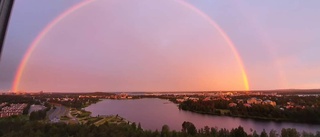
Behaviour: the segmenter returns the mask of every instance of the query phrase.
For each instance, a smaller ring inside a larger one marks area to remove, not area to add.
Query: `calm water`
[[[175,130],[181,130],[181,126],[184,121],[189,121],[195,124],[197,128],[200,128],[206,126],[212,127],[225,128],[229,129],[237,127],[240,125],[245,128],[246,131],[249,132],[251,128],[260,132],[265,128],[268,133],[272,128],[279,131],[283,128],[295,128],[300,131],[315,132],[320,130],[320,125],[305,124],[282,122],[276,122],[260,121],[248,119],[236,118],[221,116],[215,116],[199,114],[187,111],[179,110],[176,104],[172,103],[167,100],[159,99],[147,99],[129,100],[104,100],[95,104],[93,104],[84,109],[92,112],[92,116],[103,115],[114,115],[118,114],[123,117],[132,122],[140,123],[144,129],[149,129],[154,130],[156,129],[161,130],[161,127],[165,124],[169,125],[170,129]]]

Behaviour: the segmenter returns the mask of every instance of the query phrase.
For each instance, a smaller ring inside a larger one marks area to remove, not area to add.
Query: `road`
[[[60,121],[60,117],[62,116],[66,116],[69,110],[69,109],[63,106],[56,106],[56,109],[52,109],[48,112],[49,116],[48,117],[50,121],[54,122],[58,122]]]
[[[51,109],[48,113],[48,117],[51,122],[61,122],[60,117],[62,116],[66,116],[70,118],[70,120],[65,121],[63,121],[68,123],[70,122],[75,123],[79,123],[78,119],[74,117],[70,114],[70,109],[64,106],[56,106],[56,109]]]
[[[75,117],[71,115],[71,112],[69,108],[66,116],[70,118],[70,120],[76,123],[79,123],[79,120]]]

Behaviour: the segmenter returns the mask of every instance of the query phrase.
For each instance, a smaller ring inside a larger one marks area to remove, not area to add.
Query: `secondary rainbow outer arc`
[[[73,6],[61,14],[47,25],[39,34],[34,40],[31,44],[31,45],[26,52],[22,60],[16,73],[16,75],[13,84],[12,91],[14,92],[18,92],[18,89],[22,74],[29,59],[35,49],[45,35],[57,24],[66,17],[72,13],[85,6],[97,0],[86,0],[82,2]],[[226,41],[233,53],[241,69],[241,72],[245,88],[245,90],[249,90],[249,84],[247,76],[242,60],[233,43],[226,33],[222,30],[220,26],[213,21],[210,17],[192,5],[182,0],[174,0],[179,3],[185,7],[192,10],[205,19],[209,22],[209,24],[213,26],[221,35]]]

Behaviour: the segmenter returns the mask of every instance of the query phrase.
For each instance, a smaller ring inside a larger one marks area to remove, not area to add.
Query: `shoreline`
[[[76,119],[77,123],[80,124],[92,124],[98,126],[102,125],[106,123],[116,124],[120,124],[124,123],[127,124],[131,124],[131,122],[122,117],[118,115],[104,115],[92,116],[92,112],[90,111],[85,110],[85,108],[93,104],[95,104],[101,101],[103,101],[103,99],[99,99],[98,101],[88,104],[87,104],[83,107],[80,108],[82,109],[70,108],[69,107],[69,112],[70,116],[71,116]]]
[[[181,110],[194,113],[198,114],[214,116],[223,116],[232,118],[236,118],[247,119],[258,121],[273,122],[280,123],[284,122],[289,123],[308,124],[315,125],[320,125],[320,123],[304,122],[297,121],[293,121],[285,119],[276,119],[272,118],[256,117],[252,116],[246,117],[248,116],[234,115],[222,115],[206,112],[196,111],[190,110],[186,110],[179,108],[177,109]]]
[[[214,114],[205,112],[197,111],[188,110],[184,110],[180,108],[179,107],[179,103],[176,103],[170,100],[170,99],[154,97],[139,97],[141,98],[127,99],[100,99],[97,103],[104,100],[119,100],[124,101],[131,100],[148,99],[155,99],[166,100],[170,102],[171,102],[176,105],[177,109],[188,112],[190,112],[202,115],[216,116],[218,117],[222,116],[232,118],[238,118],[247,120],[251,120],[263,122],[273,122],[281,124],[282,123],[288,123],[305,124],[316,125],[320,125],[320,123],[301,122],[297,121],[292,121],[284,119],[273,119],[271,118],[255,117],[238,116],[235,116],[219,114]],[[131,122],[129,121],[129,123],[133,123]],[[91,105],[90,103],[89,107]],[[91,113],[90,110],[89,112]],[[112,114],[111,116],[113,116]]]
[[[267,124],[268,125],[267,129],[276,129],[272,126],[270,126],[270,124],[282,125],[282,124],[287,125],[291,125],[296,128],[300,131],[317,132],[315,131],[303,128],[309,126],[313,126],[306,123],[302,123],[292,124],[294,122],[289,122],[285,121],[281,124],[281,122],[277,121],[273,123],[269,120],[263,120],[247,118],[238,117],[234,117],[221,115],[218,117],[219,115],[211,115],[213,119],[219,121],[218,119],[225,119],[230,121],[231,122],[235,118],[234,120],[238,122],[238,121],[242,121],[246,123],[252,123],[256,121],[257,121],[258,128],[253,128],[258,131],[262,131],[263,124]],[[118,105],[116,105],[118,101],[111,99],[102,99],[100,103],[97,105],[91,106],[97,108],[104,109],[115,106],[115,107]],[[92,111],[92,116],[97,117],[102,117],[106,115],[110,115],[114,116],[118,113],[120,117],[121,116],[125,115],[127,113],[122,113],[118,111],[95,111],[95,109],[88,109]],[[169,102],[169,100],[168,99],[158,98],[141,98],[143,103],[144,101],[145,103],[149,102],[152,104],[154,104],[150,102],[154,102],[153,99],[157,100],[159,101],[154,101],[159,105],[166,105],[165,102]],[[190,113],[187,115],[194,115],[197,117],[207,117],[206,119],[210,118],[209,114],[202,114],[184,110],[179,110],[183,112],[178,112],[181,113]],[[220,127],[219,124],[215,124],[205,123],[207,124],[201,124],[196,126],[200,128],[201,128],[207,125],[207,126],[212,127]],[[170,105],[171,110],[179,111],[177,104],[171,102]],[[170,124],[169,126],[176,130],[180,130],[181,125],[178,125],[174,124]],[[158,129],[159,131],[162,127],[153,128],[158,125],[153,125],[152,129],[148,126],[143,128],[143,129],[154,130]],[[144,118],[142,117],[143,118],[138,118],[134,121],[138,126],[138,123],[145,124],[144,120],[140,120]],[[247,131],[249,131],[248,124],[243,124]],[[131,103],[124,100],[120,100],[126,102],[127,105],[131,104]],[[287,126],[279,126],[282,128],[289,127]],[[171,123],[166,120],[165,124],[166,123]],[[241,123],[239,124],[238,123],[235,125],[242,125]],[[141,102],[141,100],[137,100],[135,101]],[[149,114],[149,110],[145,113]],[[95,113],[95,112],[99,112],[100,113]],[[131,120],[133,119],[129,119],[127,120]],[[194,122],[196,121],[192,121],[190,122]],[[234,126],[234,128],[236,127],[238,126]],[[144,113],[144,111],[141,112]],[[160,102],[161,104],[158,103]],[[142,103],[137,103],[140,104]],[[127,107],[123,108],[124,109]],[[190,114],[193,113],[195,114]]]
[[[280,123],[283,122],[292,123],[305,124],[320,125],[320,123],[314,122],[309,122],[297,121],[293,121],[289,119],[274,118],[260,117],[252,116],[234,115],[215,114],[214,113],[198,111],[188,110],[186,110],[179,108],[179,103],[174,102],[169,99],[156,97],[139,97],[141,98],[127,99],[103,99],[99,101],[106,100],[133,100],[149,98],[151,99],[154,98],[160,99],[167,100],[177,105],[178,109],[180,110],[192,112],[194,113],[207,115],[214,116],[224,116],[232,118],[236,118],[247,119],[259,121],[272,122]]]

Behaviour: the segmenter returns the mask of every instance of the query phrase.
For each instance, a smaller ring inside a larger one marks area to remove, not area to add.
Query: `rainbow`
[[[178,2],[182,5],[192,10],[205,19],[215,28],[218,30],[218,31],[226,41],[229,46],[234,54],[239,65],[241,69],[241,72],[245,88],[247,91],[251,88],[249,88],[249,83],[245,69],[244,64],[234,44],[229,37],[217,23],[216,23],[206,14],[192,5],[182,0],[175,0]]]
[[[40,42],[52,28],[54,28],[58,23],[71,14],[80,9],[96,1],[97,0],[85,0],[68,9],[57,17],[46,26],[37,36],[31,44],[25,54],[18,68],[13,82],[12,90],[13,92],[17,92],[20,90],[18,89],[21,79],[21,77],[28,61],[33,52],[36,48],[37,46]],[[210,17],[203,12],[192,5],[182,0],[174,0],[183,6],[193,11],[210,23],[214,28],[218,30],[218,31],[221,35],[226,41],[229,46],[234,54],[239,66],[240,66],[241,70],[241,72],[244,83],[245,90],[249,91],[249,84],[246,72],[241,58],[235,46],[231,40],[228,36],[218,24],[213,21]]]

